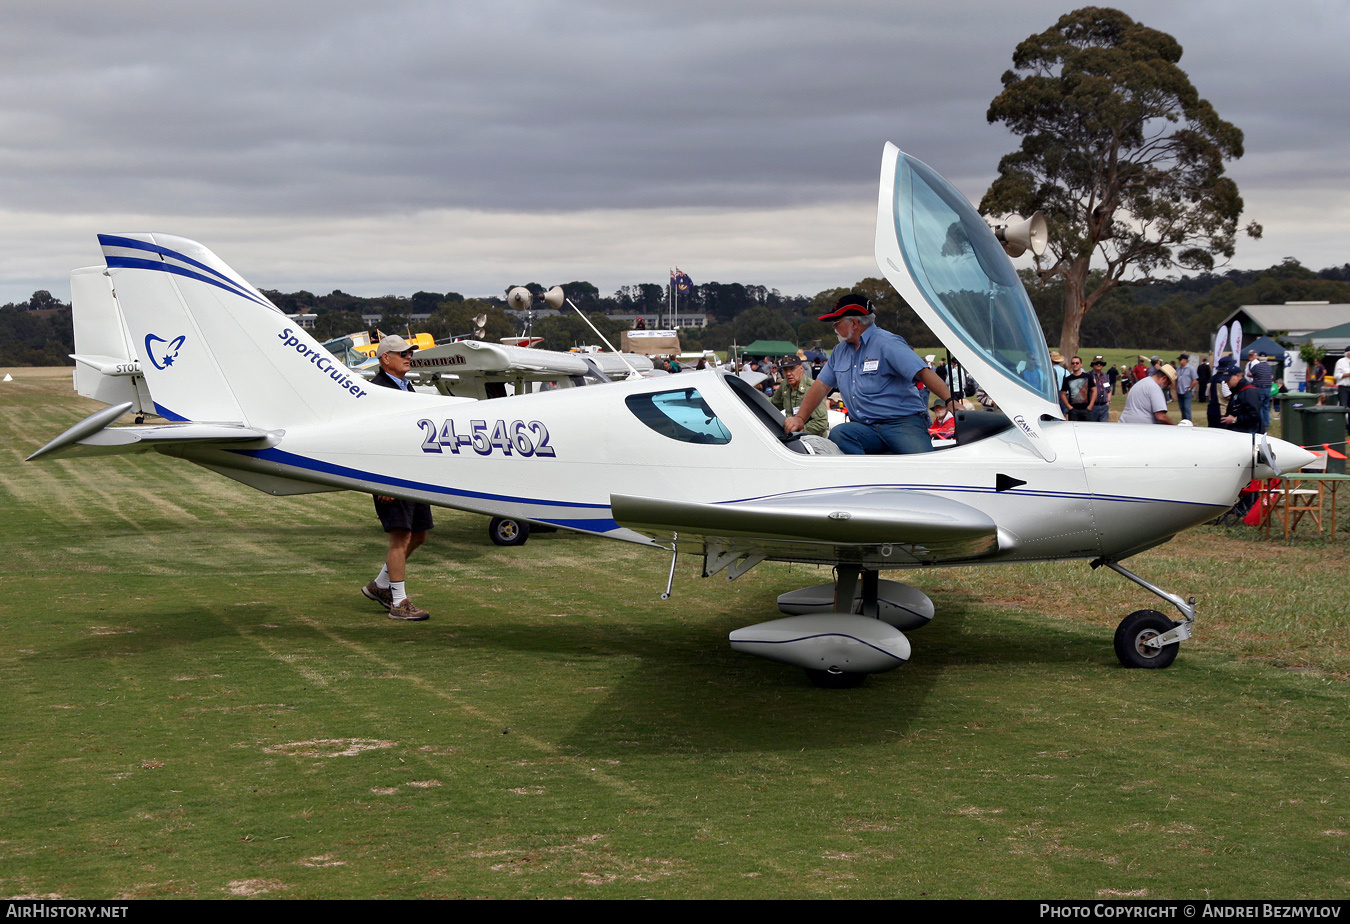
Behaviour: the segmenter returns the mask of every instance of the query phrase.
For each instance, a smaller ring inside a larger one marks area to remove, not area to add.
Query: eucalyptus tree
[[[1014,68],[1002,75],[1003,90],[991,103],[986,117],[1022,137],[1020,149],[1001,158],[997,177],[980,203],[984,213],[1045,212],[1049,225],[1049,248],[1035,263],[1040,279],[1064,278],[1063,320],[1059,348],[1069,356],[1078,349],[1081,320],[1093,305],[1116,286],[1150,283],[1168,269],[1207,271],[1233,255],[1243,203],[1233,180],[1225,175],[1225,162],[1243,156],[1243,134],[1200,96],[1179,64],[1183,48],[1171,35],[1145,27],[1115,9],[1088,7],[1062,16],[1055,26],[1020,43],[1013,54]],[[1259,238],[1261,226],[1250,223],[1245,232]]]

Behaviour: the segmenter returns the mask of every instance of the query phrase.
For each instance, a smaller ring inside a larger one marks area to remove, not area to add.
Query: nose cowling
[[[1262,436],[1258,436],[1253,450],[1254,456],[1254,478],[1265,479],[1297,471],[1313,462],[1317,456],[1305,448],[1281,439]]]

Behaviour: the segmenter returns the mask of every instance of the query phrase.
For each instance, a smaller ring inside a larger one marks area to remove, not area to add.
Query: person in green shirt
[[[803,362],[798,356],[786,356],[779,364],[779,369],[784,377],[784,382],[774,393],[769,400],[787,416],[791,416],[797,412],[808,389],[813,384],[813,380],[805,374]],[[804,431],[809,434],[827,437],[829,430],[827,403],[822,400],[805,421]]]

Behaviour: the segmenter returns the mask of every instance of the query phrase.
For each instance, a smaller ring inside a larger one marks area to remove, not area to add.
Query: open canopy
[[[1062,419],[1048,348],[1028,296],[1009,259],[990,228],[960,192],[929,167],[887,143],[884,153],[878,205],[876,258],[881,271],[926,324],[1011,419],[1040,455],[1051,460],[1054,454],[1039,433],[1042,418]]]

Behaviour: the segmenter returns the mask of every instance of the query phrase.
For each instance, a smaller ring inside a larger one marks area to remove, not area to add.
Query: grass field
[[[410,588],[433,620],[397,625],[357,592],[377,569],[385,546],[367,497],[343,492],[274,500],[191,465],[154,455],[25,465],[22,457],[97,407],[70,393],[68,371],[14,370],[16,381],[0,385],[0,496],[7,517],[0,548],[0,893],[12,897],[728,897],[1343,898],[1350,893],[1350,673],[1347,510],[1337,538],[1262,543],[1250,529],[1199,528],[1130,561],[1148,579],[1199,599],[1198,632],[1169,671],[1123,671],[1109,642],[1121,615],[1159,602],[1122,578],[1076,563],[935,571],[912,576],[936,601],[938,618],[913,636],[913,661],[852,691],[816,690],[798,670],[731,652],[728,631],[773,616],[778,592],[829,579],[824,570],[763,564],[735,583],[697,578],[697,562],[681,560],[673,599],[660,602],[668,561],[658,553],[567,533],[539,536],[517,550],[488,544],[484,518],[440,510],[431,542],[412,560]]]

